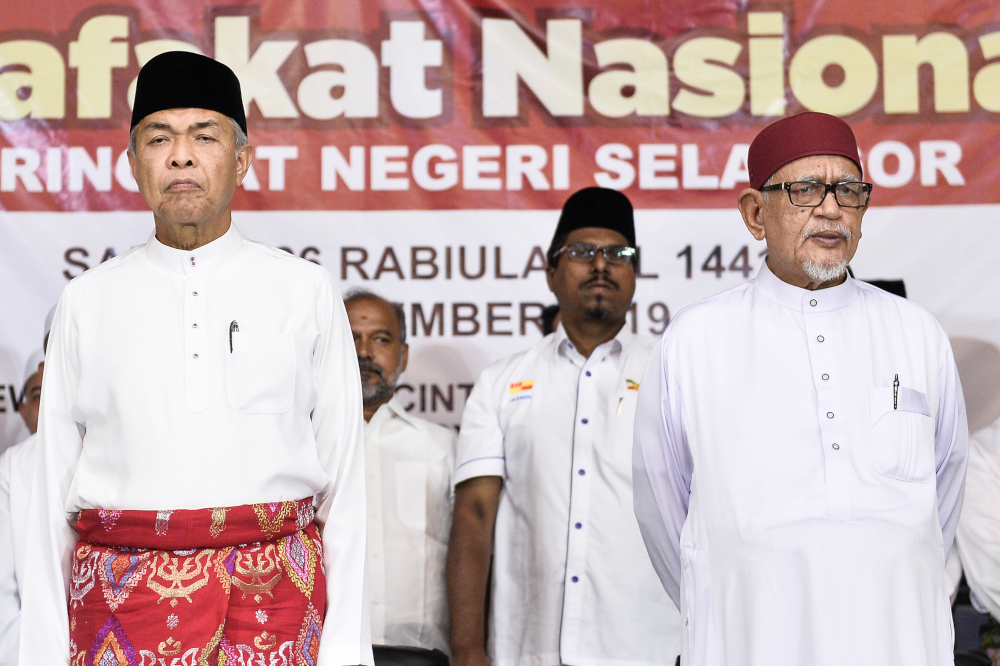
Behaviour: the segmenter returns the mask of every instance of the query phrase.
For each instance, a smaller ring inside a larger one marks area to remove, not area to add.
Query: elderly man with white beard
[[[642,381],[634,431],[634,503],[643,538],[664,587],[680,608],[684,626],[682,662],[686,666],[943,666],[952,664],[953,635],[944,569],[962,502],[968,435],[962,391],[948,337],[930,313],[915,304],[847,276],[847,266],[857,248],[872,186],[864,182],[854,133],[844,121],[825,114],[805,113],[778,121],[759,133],[749,150],[750,187],[739,194],[739,210],[753,237],[767,242],[768,256],[755,279],[685,309],[672,321],[653,354]]]
[[[445,562],[451,526],[452,499],[451,476],[455,456],[456,436],[452,430],[409,414],[399,399],[394,397],[396,385],[408,361],[405,314],[402,307],[368,291],[356,290],[346,295],[345,304],[358,357],[363,399],[368,528],[369,573],[371,590],[372,640],[376,645],[415,647],[448,653],[448,616],[445,585]],[[433,662],[443,660],[444,656],[424,655]]]

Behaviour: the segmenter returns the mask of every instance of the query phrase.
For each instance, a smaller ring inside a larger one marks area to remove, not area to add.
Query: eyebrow
[[[222,127],[216,120],[207,120],[195,123],[189,126],[186,130],[181,130],[188,132],[213,127]],[[144,130],[159,130],[171,132],[176,134],[177,132],[169,123],[153,121],[147,124],[144,128]]]
[[[809,174],[799,177],[797,182],[825,182],[822,176],[815,174]],[[835,182],[860,182],[860,179],[856,176],[852,174],[842,172],[841,174]]]

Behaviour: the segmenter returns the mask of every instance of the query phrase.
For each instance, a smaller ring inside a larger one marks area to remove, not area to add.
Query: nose
[[[607,266],[607,260],[603,248],[598,248],[595,253],[595,255],[591,262],[592,268],[595,272],[602,272],[606,270]]]
[[[359,359],[365,358],[371,360],[370,347],[365,336],[356,336],[355,341],[356,353]]]
[[[194,166],[194,153],[190,142],[187,137],[181,136],[176,139],[172,144],[169,158],[171,167],[189,167]]]
[[[824,197],[816,208],[817,214],[827,218],[835,219],[840,217],[842,214],[841,206],[837,203],[833,190],[828,190],[824,193]]]

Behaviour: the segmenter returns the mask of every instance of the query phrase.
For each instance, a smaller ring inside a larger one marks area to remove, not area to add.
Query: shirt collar
[[[412,416],[407,412],[398,398],[394,395],[389,401],[381,405],[373,415],[370,421],[366,424],[366,428],[373,429],[378,432],[383,424],[394,418],[399,418],[403,420],[408,424],[412,426],[416,426]]]
[[[591,357],[603,353],[616,361],[621,358],[622,353],[632,342],[634,338],[633,334],[626,332],[627,323],[619,331],[614,338],[596,347]],[[558,355],[573,361],[578,361],[581,365],[587,361],[576,349],[568,337],[561,323],[552,335],[556,336],[554,341]]]
[[[858,288],[854,279],[848,275],[844,283],[831,287],[812,291],[786,283],[772,273],[765,260],[754,280],[755,289],[780,306],[807,314],[811,313],[828,312],[844,308],[852,302],[857,295]]]
[[[182,250],[170,247],[160,242],[153,233],[146,244],[146,254],[154,264],[168,271],[188,275],[218,265],[230,258],[242,247],[243,237],[232,223],[229,229],[220,237],[207,244],[192,250]]]

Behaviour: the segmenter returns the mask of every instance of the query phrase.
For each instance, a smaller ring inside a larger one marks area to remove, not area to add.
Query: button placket
[[[576,419],[574,432],[572,467],[577,472],[571,476],[570,503],[568,516],[567,567],[565,573],[567,580],[564,590],[562,619],[560,630],[561,643],[566,646],[575,645],[579,638],[580,618],[583,607],[583,586],[579,584],[584,578],[587,560],[586,552],[587,542],[583,526],[588,520],[591,483],[592,477],[585,473],[592,468],[595,431],[596,417],[600,408],[599,392],[601,373],[607,370],[593,356],[585,362],[578,376]]]
[[[804,310],[807,340],[817,399],[817,413],[823,451],[828,510],[831,516],[843,520],[851,517],[852,511],[850,492],[851,478],[850,459],[844,420],[838,416],[841,410],[836,381],[831,379],[830,369],[834,368],[838,354],[836,340],[843,336],[835,336],[832,318],[827,313],[816,312],[811,305]]]
[[[203,295],[205,279],[204,274],[189,276],[185,281],[183,291],[185,295],[183,304],[184,316],[183,326],[185,369],[185,405],[188,410],[195,412],[203,411],[208,405],[208,367],[209,363],[207,326],[203,324],[207,321],[207,302]]]

